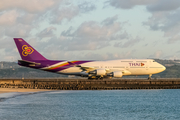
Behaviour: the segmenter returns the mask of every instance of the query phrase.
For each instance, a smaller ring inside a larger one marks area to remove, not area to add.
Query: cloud
[[[55,29],[54,27],[49,27],[43,30],[39,33],[36,35],[41,39],[46,36],[46,40],[44,41],[40,39],[38,44],[40,44],[42,45],[37,47],[40,47],[44,45],[47,47],[43,48],[42,47],[43,51],[47,51],[53,48],[54,49],[60,49],[63,51],[72,51],[91,50],[96,50],[104,48],[108,46],[111,46],[111,41],[114,40],[114,41],[128,38],[130,35],[126,32],[124,31],[122,27],[122,23],[116,21],[117,19],[116,15],[115,18],[113,15],[112,19],[110,18],[108,18],[100,22],[91,21],[82,23],[78,28],[75,28],[71,26],[66,30],[61,32],[60,37],[55,37],[54,33]],[[104,24],[107,23],[109,24]]]
[[[0,13],[0,25],[3,26],[10,26],[15,24],[18,16],[19,15],[17,11],[15,10],[11,10],[9,11],[5,11],[7,12]]]
[[[18,24],[13,26],[12,26],[5,29],[5,35],[9,37],[28,37],[30,34],[30,32],[33,28],[33,26],[29,25]]]
[[[151,12],[164,11],[169,11],[174,10],[180,7],[180,1],[174,0],[109,0],[108,3],[112,6],[116,8],[129,9],[130,9],[138,5],[142,5],[146,6],[147,10]]]
[[[70,6],[70,7],[58,9],[54,9],[52,12],[53,15],[50,21],[51,21],[52,24],[61,24],[62,20],[66,19],[70,21],[70,20],[79,14],[79,10],[78,7],[74,6]]]
[[[85,5],[86,1],[81,4],[76,5],[63,3],[62,0],[34,0],[30,1],[24,0],[19,0],[15,1],[11,0],[4,1],[6,0],[2,0],[0,4],[0,11],[1,9],[0,16],[0,31],[1,37],[7,38],[12,37],[30,37],[32,31],[36,29],[37,28],[39,29],[41,23],[45,22],[56,24],[60,24],[63,20],[67,20],[69,21],[84,11],[88,12],[95,9],[95,5],[93,4]],[[55,36],[54,31],[57,29],[54,27],[49,27],[39,32],[41,33],[35,34],[39,37],[44,38],[51,37]],[[61,36],[61,38],[65,39],[65,37]]]
[[[174,35],[168,39],[168,43],[170,44],[175,42],[179,40],[180,40],[180,35],[179,34],[175,34],[177,35]]]
[[[86,2],[88,1],[82,3],[81,2],[78,6],[81,12],[84,13],[85,13],[95,10],[96,8],[95,4],[94,4],[90,2]]]
[[[88,0],[84,1],[78,0],[80,1],[72,0],[74,1],[66,0],[31,0],[33,1],[21,0],[14,1],[10,0],[2,0],[0,4],[0,31],[1,39],[0,41],[12,39],[12,37],[22,37],[30,43],[42,53],[50,58],[74,59],[78,58],[82,59],[86,58],[91,59],[95,57],[100,60],[101,59],[108,59],[131,58],[133,55],[133,50],[123,52],[109,53],[101,53],[108,50],[106,48],[120,47],[114,49],[136,47],[143,39],[139,37],[134,37],[125,29],[127,24],[119,21],[121,21],[118,15],[114,15],[117,13],[117,9],[107,9],[112,11],[112,16],[104,14],[99,18],[97,14],[105,10],[99,10],[103,2],[98,1],[96,5],[94,2]],[[175,4],[174,0],[172,2],[170,6],[159,6],[164,1],[160,0],[108,0],[108,4],[116,8],[125,9],[130,9],[134,7],[139,5],[143,5],[147,8],[147,12],[151,13],[152,16],[146,21],[143,24],[155,31],[155,30],[164,32],[164,36],[172,43],[179,40],[180,36],[179,32],[179,11],[178,4],[180,3]],[[9,45],[7,49],[3,47],[1,50],[11,57],[11,51],[14,55],[14,52]],[[97,18],[90,18],[95,14],[92,12],[97,12],[96,16]],[[108,17],[100,22],[99,20],[103,17]],[[2,42],[2,46],[8,43]],[[64,27],[67,27],[67,29],[63,31]],[[136,31],[130,31],[136,34]],[[14,46],[10,46],[14,48]],[[77,27],[75,26],[80,25]]]
[[[149,12],[165,11],[169,11],[178,9],[180,6],[180,1],[174,0],[159,0],[156,2],[153,3],[155,4],[151,4],[147,6],[147,10],[151,11]]]
[[[112,35],[110,39],[113,40],[120,40],[129,39],[130,38],[130,34],[128,34],[125,30],[123,33],[119,33],[113,36]]]
[[[102,59],[111,60],[118,59],[122,59],[127,58],[125,59],[130,58],[135,58],[133,56],[135,55],[133,55],[136,50],[129,50],[125,52],[108,53],[107,52],[104,56],[103,54],[104,58]]]
[[[106,18],[106,19],[102,21],[102,24],[106,25],[106,26],[114,24],[116,20],[117,22],[118,18],[118,15],[114,15],[116,16]]]
[[[66,36],[73,37],[72,30],[73,32],[73,27],[71,25],[67,31],[62,31],[61,36]]]
[[[78,16],[87,14],[87,13],[92,11],[96,9],[96,8],[95,4],[91,1],[92,2],[86,1],[78,1],[77,4],[73,4],[73,2],[71,1],[66,1],[64,0],[61,5],[58,6],[60,7],[56,7],[51,10],[53,11],[50,11],[50,16],[51,14],[50,20],[51,24],[61,24],[63,20],[71,21],[74,18]]]
[[[151,17],[148,18],[148,20],[143,22],[143,25],[148,26],[149,26],[151,30],[156,31],[162,31],[164,34],[164,38],[165,36],[168,40],[168,43],[172,43],[177,41],[180,40],[179,38],[180,34],[180,21],[180,1],[174,0],[109,0],[108,3],[112,6],[116,8],[125,9],[131,9],[136,6],[141,5],[145,6],[147,10],[147,11],[151,13]]]
[[[1,62],[3,59],[3,61],[7,60],[5,61],[10,61],[18,59],[19,55],[16,50],[18,49],[15,47],[15,43],[14,43],[12,38],[1,38],[0,50]]]
[[[40,17],[38,14],[25,13],[25,12],[21,12],[21,15],[20,15],[17,17],[17,21],[16,21],[17,23],[21,23],[21,24],[27,24],[28,26],[29,24],[33,24],[34,25],[34,24],[38,24],[39,22],[37,22],[39,17]],[[36,22],[35,22],[36,21]],[[36,22],[37,22],[37,23]]]
[[[170,55],[162,57],[165,59],[173,60],[177,59],[175,60],[179,60],[179,56],[178,58],[179,54],[178,56],[176,55]]]
[[[150,27],[150,29],[156,31],[160,31],[164,32],[164,37],[167,37],[168,39],[168,43],[170,43],[174,42],[178,40],[180,40],[179,37],[180,33],[179,35],[180,29],[179,30],[180,26],[180,16],[179,18],[180,14],[180,8],[176,9],[178,10],[170,11],[164,11],[156,12],[152,12],[152,16],[145,22],[143,24]]]
[[[124,43],[123,44],[121,40],[121,42],[117,42],[114,44],[114,48],[115,47],[125,48],[133,46],[142,40],[141,38],[137,37],[135,39],[131,38],[133,39],[128,40]]]
[[[163,52],[160,50],[159,50],[154,53],[155,54],[148,56],[151,58],[158,58],[158,59],[162,57],[163,56]]]
[[[84,14],[88,12],[92,11],[96,9],[96,7],[93,3],[89,2],[83,2],[81,3],[77,4],[79,5],[74,5],[70,3],[66,4],[65,6],[61,6],[56,8],[51,11],[51,15],[52,17],[50,19],[51,23],[54,24],[61,24],[63,20],[67,20],[69,21],[76,17],[77,16],[81,14]]]
[[[75,59],[82,60],[111,60],[118,59],[131,58],[133,57],[134,59],[133,55],[135,51],[136,50],[129,50],[125,52],[121,52],[109,53],[109,52],[102,54],[97,53],[93,52],[80,52],[79,54],[79,50],[77,54],[77,52],[71,53],[73,52],[68,52],[66,51],[64,55],[62,53],[62,57],[63,55],[65,59],[65,57],[68,59],[72,59],[77,60]]]
[[[15,10],[11,10],[9,11],[1,12],[0,15],[0,27],[1,25],[0,29],[1,35],[3,32],[3,37],[26,37],[30,35],[30,31],[34,28],[37,23],[34,24],[34,20],[38,17],[36,15],[32,14],[27,14],[29,13],[25,14],[24,12]]]
[[[180,13],[180,9],[178,9],[178,10],[170,12],[160,12],[152,13],[152,15],[146,23],[145,21],[145,25],[149,25],[151,29],[156,30],[168,31],[169,30],[173,28],[178,26],[179,28],[179,22],[180,18],[179,17]]]
[[[180,40],[180,33],[179,35],[180,29],[179,30],[180,24],[180,5],[180,1],[172,0],[171,1],[167,0],[160,0],[155,3],[147,6],[147,9],[150,13],[151,11],[152,16],[147,21],[142,24],[149,26],[151,30],[158,31],[158,30],[164,32],[164,37],[168,38],[168,43],[173,43],[179,40]]]
[[[116,8],[129,9],[130,9],[137,5],[146,5],[151,4],[159,0],[109,0],[108,3],[112,6]]]
[[[5,9],[7,10],[8,9],[12,9],[16,8],[24,10],[31,13],[40,12],[42,12],[46,10],[54,5],[59,3],[59,2],[63,0],[29,0],[31,1],[27,0],[1,0],[0,7],[0,9],[1,11]]]
[[[10,49],[14,48],[15,45],[12,38],[2,38],[1,41],[1,45],[0,49],[6,49],[6,48]]]
[[[111,40],[118,40],[122,38],[124,38],[128,36],[126,32],[124,32],[122,27],[121,23],[116,21],[117,20],[117,16],[110,18],[108,18],[99,23],[94,21],[85,22],[83,23],[75,30],[71,27],[66,31],[61,32],[61,36],[64,40],[64,38],[66,39],[62,42],[68,44],[68,46],[63,46],[63,49],[66,50],[94,50],[103,48],[109,46]]]
[[[107,25],[105,24],[101,25],[98,23],[94,21],[88,21],[90,22],[85,22],[82,24],[81,25],[77,30],[75,33],[77,37],[81,37],[92,38],[96,37],[97,38],[100,40],[106,40],[112,36],[113,35],[119,32],[122,28],[121,23],[117,22],[115,22],[111,24]],[[105,21],[101,22],[104,23],[104,22]],[[107,20],[106,21],[107,23]]]
[[[53,30],[54,31],[56,31],[56,28],[54,27],[50,27],[46,28],[36,35],[41,38],[47,37],[51,37],[54,36]]]

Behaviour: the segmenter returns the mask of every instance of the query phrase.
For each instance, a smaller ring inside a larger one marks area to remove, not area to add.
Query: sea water
[[[172,90],[113,90],[107,91],[109,90],[95,91],[58,91],[35,93],[10,93],[0,94],[0,120],[180,120],[180,90],[176,89]]]

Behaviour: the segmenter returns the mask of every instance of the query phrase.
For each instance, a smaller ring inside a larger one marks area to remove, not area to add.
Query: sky
[[[21,59],[14,42],[12,38],[22,38],[26,41],[48,59],[59,60],[101,60],[124,59],[144,59],[148,58],[163,59],[180,59],[180,1],[174,0],[0,0],[0,61],[15,61]]]

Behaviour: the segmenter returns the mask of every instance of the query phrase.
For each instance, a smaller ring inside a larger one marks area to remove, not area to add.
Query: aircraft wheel
[[[88,77],[89,80],[92,80],[94,78]]]
[[[101,77],[100,80],[103,80],[103,77]]]
[[[89,77],[88,78],[90,80],[94,80],[99,78]]]

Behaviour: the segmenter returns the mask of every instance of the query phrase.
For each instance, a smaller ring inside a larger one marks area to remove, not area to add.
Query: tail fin
[[[36,60],[48,60],[44,57],[37,51],[32,47],[25,41],[21,38],[14,38],[14,40],[18,49],[19,52],[22,59],[23,60],[31,61]]]

